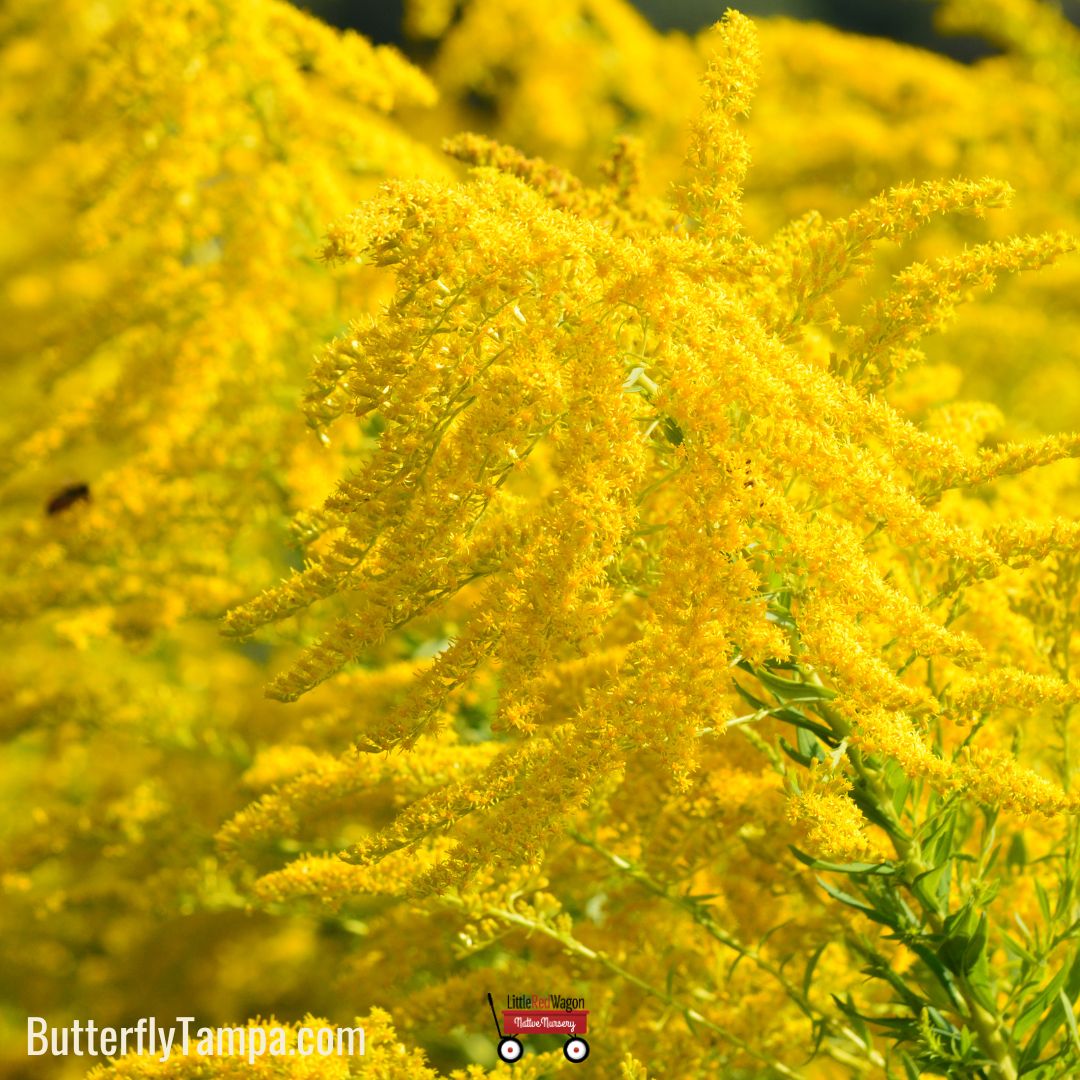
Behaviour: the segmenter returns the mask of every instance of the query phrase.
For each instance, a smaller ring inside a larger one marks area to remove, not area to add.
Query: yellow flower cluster
[[[1080,429],[1076,146],[1080,36],[1048,3],[944,0],[943,25],[985,34],[1007,52],[971,66],[805,24],[726,17],[700,39],[655,33],[623,0],[409,0],[406,21],[429,71],[273,0],[104,0],[91,6],[22,0],[0,15],[0,176],[20,180],[0,212],[0,304],[11,405],[0,420],[4,499],[0,514],[3,776],[0,956],[14,974],[0,1019],[38,1009],[119,1023],[138,1006],[217,1019],[311,1010],[342,1024],[366,1012],[366,1060],[319,1061],[320,1076],[500,1076],[485,994],[553,986],[586,996],[599,1074],[819,1078],[943,1075],[1000,1080],[1077,1068],[1074,901],[1080,839],[1074,743],[1080,613]],[[95,1076],[314,1076],[297,1058],[237,1062],[191,1055],[167,1066],[129,1055]],[[559,1048],[537,1042],[514,1075],[563,1075]]]
[[[730,695],[731,652],[755,662],[790,655],[788,637],[767,620],[761,584],[774,576],[798,587],[801,657],[827,669],[849,706],[872,710],[882,702],[935,707],[875,656],[880,631],[920,655],[976,663],[983,651],[887,577],[859,536],[866,531],[976,580],[996,574],[1000,559],[986,540],[929,506],[927,494],[1012,471],[1009,455],[988,456],[924,432],[872,395],[897,369],[888,358],[936,328],[973,286],[992,284],[999,273],[1040,267],[1073,247],[1063,234],[993,243],[901,272],[886,297],[868,302],[857,325],[834,330],[843,359],[822,370],[804,350],[802,328],[868,258],[874,240],[903,237],[937,214],[1000,205],[1008,194],[997,182],[930,184],[894,190],[840,222],[806,221],[765,247],[741,242],[735,219],[746,150],[734,121],[747,107],[756,64],[749,23],[731,14],[704,82],[705,108],[691,140],[683,198],[693,217],[682,236],[646,220],[616,237],[548,172],[493,148],[465,185],[393,184],[332,233],[328,254],[393,268],[396,292],[386,316],[351,328],[316,365],[308,409],[319,424],[348,412],[379,425],[379,443],[362,471],[341,483],[319,514],[325,529],[303,572],[229,616],[230,631],[245,634],[337,595],[349,596],[348,613],[271,685],[272,695],[292,701],[359,659],[411,619],[432,617],[457,597],[469,615],[403,704],[358,741],[365,750],[408,746],[443,722],[447,695],[489,665],[499,677],[497,728],[534,736],[547,668],[591,653],[629,620],[635,627],[608,689],[587,696],[581,712],[546,736],[543,763],[555,805],[570,811],[580,797],[564,762],[592,760],[601,743],[610,769],[629,749],[655,751],[683,778],[693,771],[698,733]],[[521,789],[533,767],[508,750],[499,766]],[[1043,456],[1074,453],[1072,441],[1038,450]]]
[[[81,3],[20,1],[0,11],[0,314],[5,392],[0,427],[0,625],[3,764],[2,961],[8,987],[23,986],[17,1006],[6,999],[1,1043],[10,1047],[24,1005],[117,1023],[148,998],[132,989],[151,976],[147,956],[199,936],[208,952],[264,946],[269,968],[326,962],[315,928],[287,919],[275,930],[221,919],[194,932],[193,914],[236,911],[244,902],[214,856],[214,833],[251,796],[239,783],[255,747],[278,733],[260,703],[266,656],[222,647],[215,620],[261,581],[290,564],[286,520],[295,509],[325,493],[340,461],[306,451],[304,419],[295,407],[311,355],[354,311],[378,304],[378,290],[353,276],[326,274],[315,250],[325,226],[389,175],[440,175],[439,155],[398,126],[393,110],[435,101],[431,81],[394,51],[333,30],[277,0],[224,4],[199,0]],[[236,1016],[267,967],[216,980],[176,967],[162,982],[154,1007]]]

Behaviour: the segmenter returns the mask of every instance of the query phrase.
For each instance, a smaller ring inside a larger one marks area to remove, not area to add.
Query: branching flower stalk
[[[0,14],[0,166],[12,195],[0,212],[0,303],[12,405],[0,422],[4,498],[0,516],[3,754],[0,966],[13,972],[1,1017],[39,1008],[113,1023],[142,1009],[147,955],[171,957],[154,1009],[218,1016],[308,1008],[341,1024],[365,1016],[373,1056],[324,1064],[326,1075],[468,1080],[501,1074],[486,995],[550,988],[587,998],[594,1064],[606,1075],[887,1080],[1058,1080],[1080,1071],[1080,797],[1074,777],[1080,565],[1080,272],[1075,147],[1080,137],[1080,34],[1040,0],[942,0],[942,23],[999,41],[1005,52],[971,65],[805,23],[727,16],[699,38],[658,34],[622,0],[409,0],[407,21],[428,71],[273,0],[16,1]],[[166,1065],[130,1056],[100,1069],[105,1077],[233,1076],[233,1064],[189,1056]],[[564,1066],[557,1047],[529,1046],[514,1075],[537,1080]],[[311,1070],[287,1059],[256,1062],[250,1075],[294,1079]]]
[[[740,224],[749,157],[740,123],[750,104],[760,54],[750,22],[731,12],[718,28],[671,213],[627,183],[592,190],[567,173],[476,135],[453,140],[448,151],[475,168],[463,185],[395,184],[330,232],[326,255],[391,269],[397,292],[383,317],[355,325],[318,360],[306,406],[319,429],[351,411],[380,432],[365,471],[344,479],[320,512],[323,527],[302,572],[229,615],[227,632],[241,636],[334,600],[343,612],[268,689],[290,702],[337,678],[407,626],[456,627],[398,707],[357,734],[358,751],[409,751],[446,729],[458,696],[490,677],[496,689],[491,725],[506,746],[467,779],[432,790],[343,854],[365,874],[406,849],[429,849],[406,895],[434,898],[507,860],[538,859],[558,821],[599,812],[596,786],[666,783],[689,799],[735,694],[753,706],[737,723],[795,727],[799,744],[778,743],[798,767],[784,771],[794,824],[806,827],[814,867],[852,867],[868,900],[832,895],[888,927],[935,984],[901,995],[905,1016],[881,1022],[904,1061],[976,1076],[983,1060],[1009,1078],[1024,1065],[986,967],[988,883],[965,877],[961,834],[970,835],[978,806],[1020,814],[1072,815],[1075,799],[986,738],[984,718],[1006,701],[1068,704],[1077,692],[1067,679],[1014,667],[962,620],[973,592],[1069,540],[1033,522],[1012,536],[982,532],[967,515],[966,491],[1080,454],[1074,435],[986,447],[914,422],[879,395],[924,361],[916,345],[948,322],[974,289],[1054,262],[1076,246],[1065,232],[989,241],[909,266],[859,306],[839,297],[884,243],[904,241],[938,218],[1004,208],[1013,197],[1009,185],[993,180],[927,181],[891,189],[843,218],[803,217],[760,244]],[[585,677],[570,706],[551,706],[551,692],[572,669]],[[885,830],[896,858],[885,859],[871,830]],[[888,968],[868,942],[856,949]],[[1022,1051],[1039,1058],[1042,1034]],[[840,1011],[864,1023],[850,999]],[[780,972],[760,956],[762,975]]]

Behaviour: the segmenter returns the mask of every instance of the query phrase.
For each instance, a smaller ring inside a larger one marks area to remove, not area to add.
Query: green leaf
[[[744,687],[737,680],[733,680],[733,684],[738,694],[756,710],[761,710],[770,711],[769,705],[757,697]]]
[[[1033,967],[1038,965],[1039,961],[1029,952],[1011,935],[1006,932],[1001,931],[1002,940],[1007,952],[1016,958]]]
[[[966,976],[968,986],[973,995],[982,1006],[992,1013],[996,1010],[997,1001],[993,981],[991,977],[987,952],[985,948],[979,955]]]
[[[834,733],[826,726],[810,719],[798,710],[794,708],[788,707],[784,708],[776,708],[769,710],[771,715],[796,727],[812,733],[832,748],[839,746],[839,741]]]
[[[831,995],[836,1005],[851,1021],[856,1034],[868,1048],[872,1043],[872,1035],[866,1019],[855,1007],[854,1000],[849,992],[844,1000],[835,994]]]
[[[947,1001],[952,1005],[959,1005],[961,1000],[955,980],[950,972],[930,948],[920,942],[908,942],[908,947],[919,956],[923,963],[947,994]],[[927,984],[927,993],[933,992],[933,984]]]
[[[826,726],[809,718],[795,707],[770,706],[734,680],[733,684],[738,694],[757,711],[777,718],[784,722],[811,732],[816,735],[832,748],[839,744],[834,733]]]
[[[805,968],[802,983],[802,992],[804,997],[808,997],[814,971],[821,956],[830,943],[827,940],[817,947],[811,955]]]
[[[800,727],[797,731],[796,744],[800,752],[813,758],[815,757],[821,760],[825,760],[825,755],[817,738],[811,733]]]
[[[951,862],[947,860],[941,864],[917,875],[913,880],[911,886],[912,890],[927,907],[940,913],[944,911],[947,903],[951,878]]]
[[[823,889],[834,899],[865,914],[870,919],[898,932],[901,930],[894,915],[880,910],[833,886],[825,879],[819,876],[815,878]]]
[[[975,932],[970,939],[964,956],[962,969],[965,974],[972,971],[980,958],[984,955],[988,937],[988,918],[984,911],[980,916]]]
[[[921,844],[924,857],[934,866],[949,859],[958,846],[953,843],[953,831],[955,823],[955,814],[951,811],[947,811],[940,814],[934,821],[931,829],[926,837],[922,839]]]
[[[828,688],[811,683],[802,682],[781,678],[762,668],[754,668],[753,673],[757,679],[779,699],[784,702],[795,701],[814,701],[831,700],[836,697],[836,692]]]
[[[809,867],[816,870],[854,875],[889,876],[895,874],[896,869],[892,863],[878,863],[856,862],[841,864],[817,859],[803,852],[793,845],[788,846],[798,860]]]
[[[994,846],[981,872],[984,876],[988,875],[996,863],[1003,846],[999,844]]]
[[[869,917],[873,917],[877,914],[874,908],[845,892],[833,886],[825,879],[819,876],[816,879],[823,889],[834,899],[865,914]]]
[[[1037,898],[1044,923],[1049,924],[1053,921],[1051,916],[1051,912],[1048,895],[1045,889],[1037,879],[1034,883]]]
[[[769,609],[765,616],[766,620],[775,624],[786,630],[794,630],[797,628],[794,619],[787,612]]]
[[[805,767],[809,768],[814,759],[796,750],[784,737],[779,738],[779,744],[782,750],[790,757],[799,764]],[[822,760],[819,756],[818,760]]]
[[[879,809],[875,797],[866,792],[860,781],[852,788],[851,797],[863,815],[868,821],[884,830],[887,834],[894,834],[895,826]]]
[[[682,444],[684,440],[684,434],[679,424],[672,417],[666,417],[662,425],[665,436],[670,443],[677,446]]]
[[[897,815],[901,814],[905,805],[912,786],[912,781],[899,769],[894,767],[894,763],[890,761],[886,771],[886,789],[893,792],[893,808]]]
[[[939,957],[954,972],[967,975],[973,969],[986,945],[988,930],[988,921],[984,912],[977,919],[970,902],[946,919],[944,939],[938,950]]]
[[[803,1064],[808,1064],[816,1058],[827,1030],[827,1025],[823,1017],[813,1020],[812,1025],[813,1043],[809,1054]]]
[[[1059,998],[1070,1033],[1075,1048],[1080,1052],[1080,1032],[1078,1029],[1073,1007],[1064,989],[1059,992]]]
[[[686,1023],[692,1034],[696,1038],[700,1038],[701,1034],[698,1029],[695,1022],[692,1017],[691,1010],[687,1008],[683,1010],[683,1016]]]
[[[1058,996],[1065,983],[1067,971],[1063,969],[1057,973],[1048,985],[1036,995],[1018,1017],[1013,1027],[1013,1038],[1019,1043],[1031,1029],[1035,1028],[1034,1033],[1024,1048],[1021,1060],[1023,1064],[1032,1064],[1038,1061],[1044,1050],[1065,1020]]]

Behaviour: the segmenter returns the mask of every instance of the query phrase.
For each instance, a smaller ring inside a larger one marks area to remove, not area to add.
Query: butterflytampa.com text
[[[58,1056],[117,1057],[131,1053],[155,1055],[164,1064],[174,1053],[183,1056],[193,1053],[202,1056],[241,1056],[251,1063],[264,1056],[321,1057],[363,1055],[365,1051],[363,1027],[312,1026],[295,1028],[271,1025],[223,1027],[195,1027],[195,1017],[177,1017],[174,1025],[160,1023],[154,1018],[140,1018],[133,1026],[115,1027],[98,1025],[93,1020],[75,1021],[65,1027],[50,1027],[43,1017],[29,1017],[27,1023],[27,1056],[53,1055]]]

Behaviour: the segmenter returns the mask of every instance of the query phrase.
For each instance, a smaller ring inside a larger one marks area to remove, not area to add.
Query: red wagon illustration
[[[529,1034],[556,1034],[567,1036],[563,1048],[564,1056],[572,1063],[582,1063],[589,1055],[590,1050],[588,1042],[580,1036],[586,1033],[588,1010],[528,1010],[520,1009],[502,1010],[503,1023],[500,1027],[492,996],[489,992],[487,997],[499,1039],[497,1054],[502,1061],[512,1063],[520,1059],[524,1052],[523,1044],[517,1036]]]

